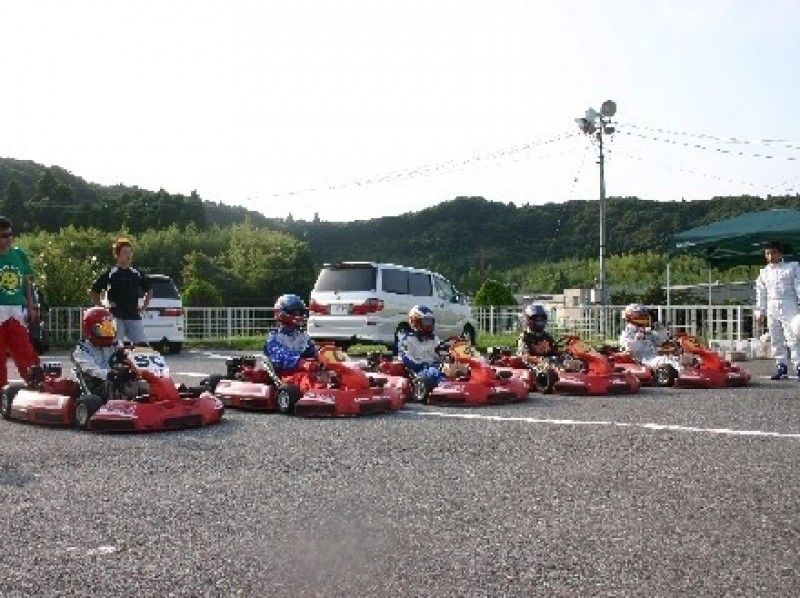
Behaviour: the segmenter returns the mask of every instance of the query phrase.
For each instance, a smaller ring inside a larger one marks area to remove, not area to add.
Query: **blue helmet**
[[[276,320],[283,325],[289,327],[302,327],[306,321],[306,306],[304,302],[298,295],[292,294],[284,294],[277,298],[274,307],[274,316]]]
[[[427,335],[433,334],[435,325],[435,318],[432,310],[428,306],[420,305],[416,305],[408,312],[408,322],[412,331],[422,334]]]
[[[548,320],[548,315],[543,305],[539,304],[531,304],[525,307],[523,314],[526,326],[531,332],[540,332],[545,330]]]

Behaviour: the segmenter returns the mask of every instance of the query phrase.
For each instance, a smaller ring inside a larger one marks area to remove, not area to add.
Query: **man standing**
[[[798,304],[800,297],[800,267],[797,262],[783,262],[783,246],[774,240],[766,245],[764,251],[767,264],[760,272],[756,282],[756,308],[755,313],[756,321],[761,325],[766,318],[767,327],[771,340],[772,354],[776,361],[776,370],[770,379],[777,380],[788,377],[787,346],[795,365],[797,376],[800,380],[800,340],[793,332],[790,325],[792,318],[799,313]]]
[[[28,257],[22,249],[12,245],[14,237],[11,220],[0,215],[0,357],[0,387],[7,385],[7,355],[11,356],[23,378],[27,379],[30,367],[39,363],[39,359],[31,343],[23,309],[23,305],[27,308],[27,319],[34,324],[39,321],[38,305],[33,301],[31,277],[33,273]]]
[[[151,285],[146,277],[138,270],[131,266],[133,252],[130,240],[126,238],[119,238],[111,247],[117,264],[106,270],[94,283],[91,290],[92,305],[101,306],[102,292],[106,293],[109,309],[116,319],[116,337],[120,342],[126,337],[136,345],[148,345],[141,314],[146,311],[152,297]],[[143,304],[139,308],[138,301],[141,292],[144,296]]]

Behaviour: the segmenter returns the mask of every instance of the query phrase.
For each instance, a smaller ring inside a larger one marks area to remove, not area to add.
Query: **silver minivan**
[[[436,320],[436,333],[441,338],[463,335],[475,343],[476,327],[472,311],[452,284],[440,274],[426,270],[385,263],[363,262],[343,262],[334,264],[325,264],[310,295],[308,329],[309,335],[316,341],[332,341],[344,346],[363,341],[396,346],[398,336],[408,330],[407,313],[413,305],[426,305],[433,310]]]

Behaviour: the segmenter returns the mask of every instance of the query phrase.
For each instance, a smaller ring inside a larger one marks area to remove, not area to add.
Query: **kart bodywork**
[[[82,374],[76,371],[77,381],[62,377],[61,365],[57,362],[44,364],[32,377],[30,383],[9,385],[3,391],[0,409],[4,418],[38,424],[57,426],[75,426],[82,429],[100,432],[138,432],[182,429],[220,423],[224,410],[223,405],[209,393],[198,389],[191,390],[177,387],[171,379],[161,375],[165,369],[157,364],[164,361],[157,352],[138,349],[121,349],[117,354],[118,363],[114,366],[119,373],[118,381],[108,385],[108,400],[92,392]],[[148,369],[133,369],[123,363],[126,359],[138,364],[148,364]]]
[[[370,376],[353,362],[347,360],[346,355],[333,345],[324,345],[319,348],[316,359],[302,359],[298,368],[293,374],[279,375],[267,358],[262,356],[260,366],[257,358],[253,356],[230,359],[227,364],[228,370],[226,377],[210,377],[206,383],[226,406],[242,409],[270,411],[307,416],[354,416],[390,412],[401,408],[410,392],[409,381],[402,377],[383,375]]]
[[[532,372],[532,389],[544,393],[554,392],[559,394],[582,395],[628,394],[638,392],[641,384],[638,378],[631,373],[615,366],[604,356],[579,338],[574,336],[568,336],[560,339],[558,345],[564,347],[560,355],[552,357],[524,357],[513,355],[508,351],[495,352],[493,359],[500,371],[506,369],[512,371],[527,369]]]

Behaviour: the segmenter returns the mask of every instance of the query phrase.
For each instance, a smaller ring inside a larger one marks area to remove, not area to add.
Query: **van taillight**
[[[309,312],[317,314],[329,314],[329,307],[326,305],[320,303],[315,300],[311,300],[309,307]]]
[[[351,313],[357,315],[364,315],[377,312],[382,311],[384,307],[384,303],[381,299],[371,298],[364,302],[366,303],[353,305]]]
[[[163,308],[161,311],[161,315],[166,316],[178,317],[183,315],[183,308]]]

